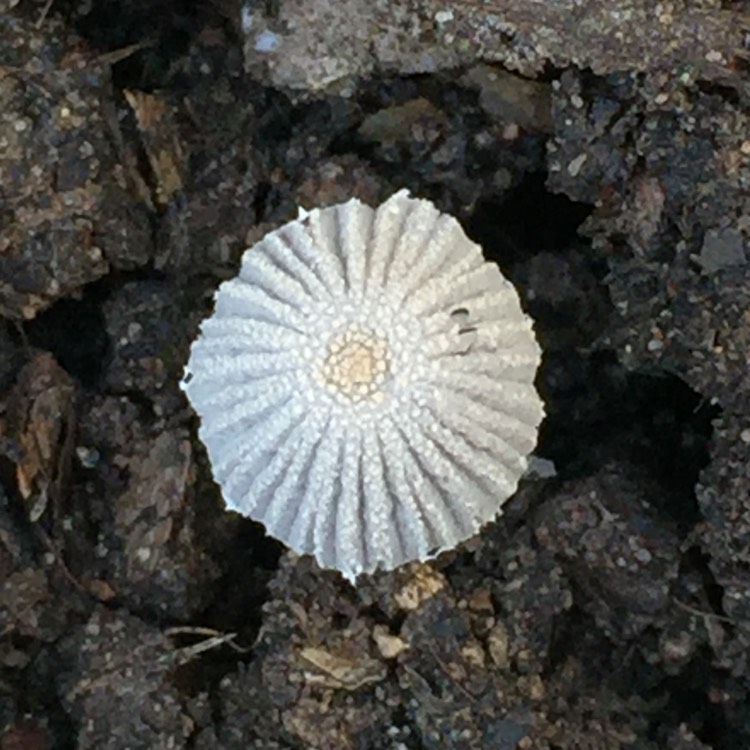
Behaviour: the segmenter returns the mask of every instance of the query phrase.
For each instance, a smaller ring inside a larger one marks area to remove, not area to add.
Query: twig
[[[168,628],[164,634],[171,638],[181,635],[207,636],[206,640],[200,642],[194,646],[189,648],[197,649],[196,654],[214,647],[225,643],[234,650],[239,653],[247,653],[252,649],[240,646],[232,641],[238,635],[235,633],[226,634],[211,628],[196,626],[176,626]]]
[[[730,624],[735,625],[741,622],[730,617],[711,612],[706,612],[693,607],[683,602],[676,597],[672,597],[673,602],[679,607],[689,613],[705,619],[713,619]]]
[[[43,24],[46,19],[54,0],[47,0],[47,1],[42,9],[40,16],[36,22],[35,27],[37,30],[41,28]]]

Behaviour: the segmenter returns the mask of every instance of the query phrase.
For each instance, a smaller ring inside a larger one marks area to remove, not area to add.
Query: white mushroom
[[[529,319],[522,311],[516,291],[452,217],[401,190],[375,210],[356,200],[308,213],[274,231],[244,253],[239,276],[219,286],[213,315],[203,322],[200,335],[193,345],[182,386],[201,419],[200,434],[228,507],[262,522],[270,533],[298,552],[314,554],[321,566],[339,570],[351,581],[359,574],[394,568],[410,560],[425,560],[464,541],[497,515],[504,501],[514,493],[536,439],[544,408],[533,384],[541,354]]]

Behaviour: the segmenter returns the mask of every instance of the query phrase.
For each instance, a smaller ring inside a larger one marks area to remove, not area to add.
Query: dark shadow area
[[[639,466],[665,489],[663,509],[685,530],[701,518],[693,491],[700,472],[709,461],[709,442],[712,432],[712,421],[719,412],[676,377],[627,372],[611,352],[599,352],[590,357],[562,351],[546,357],[541,370],[540,389],[547,407],[547,417],[541,428],[538,453],[554,461],[562,479],[591,474],[610,459],[624,459]],[[692,498],[688,506],[684,498]]]
[[[679,676],[665,678],[653,695],[654,700],[666,700],[663,712],[658,721],[653,721],[650,733],[654,741],[662,746],[666,739],[664,735],[665,726],[686,726],[702,742],[708,743],[710,747],[723,748],[744,747],[742,737],[734,736],[720,706],[706,700],[705,691],[711,680],[710,657],[709,653],[700,653]]]
[[[465,227],[470,237],[482,246],[488,259],[498,263],[502,270],[512,275],[512,266],[532,255],[542,251],[555,253],[567,249],[577,241],[578,228],[591,212],[593,208],[585,204],[573,202],[567,196],[549,193],[545,186],[546,174],[534,173],[527,176],[518,187],[495,199],[487,199],[477,205],[473,215]]]
[[[103,0],[92,3],[83,11],[81,3],[71,0],[55,4],[55,11],[67,19],[74,29],[100,54],[123,52],[122,58],[112,66],[113,82],[117,88],[135,88],[149,91],[164,85],[171,75],[174,61],[186,53],[192,41],[210,23],[223,24],[224,20],[210,3],[190,2],[186,0],[171,0],[156,4],[138,0],[127,2],[116,0]]]
[[[111,278],[85,287],[80,300],[64,299],[57,302],[48,309],[26,324],[25,328],[29,343],[34,347],[50,351],[61,366],[87,388],[95,387],[101,377],[109,349],[109,339],[106,331],[102,305],[111,285]]]
[[[232,642],[233,646],[223,645],[207,652],[205,658],[198,658],[179,668],[174,677],[176,684],[192,695],[215,688],[224,675],[237,669],[237,663],[249,660],[253,657],[252,646],[258,634],[263,618],[262,606],[269,597],[268,583],[277,567],[284,546],[267,535],[263,526],[248,519],[237,518],[235,528],[224,551],[225,574],[216,582],[212,603],[194,619],[204,627],[213,628],[219,633],[233,633],[237,636]],[[179,636],[175,642],[180,648],[194,645],[205,639],[205,634]]]

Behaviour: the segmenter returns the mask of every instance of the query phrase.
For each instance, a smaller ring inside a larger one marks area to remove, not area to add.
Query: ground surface
[[[741,1],[430,2],[377,0],[168,3],[0,0],[0,618],[0,749],[293,748],[424,750],[476,748],[733,750],[750,746],[750,99],[748,6]],[[538,453],[556,463],[557,477],[524,484],[501,518],[456,552],[351,587],[306,559],[294,559],[250,521],[224,513],[177,378],[217,283],[235,272],[243,247],[305,207],[357,196],[374,204],[402,186],[456,215],[520,289],[546,352],[538,383],[549,408]]]

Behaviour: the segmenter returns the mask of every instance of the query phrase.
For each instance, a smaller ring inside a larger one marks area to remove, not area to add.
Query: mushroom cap
[[[468,538],[498,514],[504,501],[514,493],[535,444],[544,409],[533,383],[541,355],[529,317],[524,314],[515,288],[466,236],[458,222],[429,203],[400,190],[375,210],[354,199],[339,205],[313,210],[273,231],[244,253],[239,275],[218,287],[213,315],[206,319],[192,348],[182,385],[201,420],[199,432],[227,506],[266,525],[268,532],[299,553],[312,553],[322,567],[337,569],[352,582],[358,574],[394,568],[408,561],[428,559]]]

